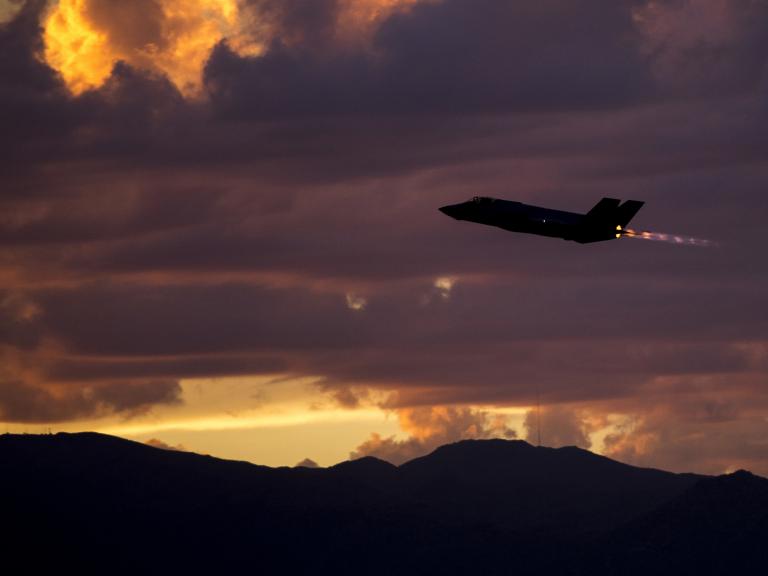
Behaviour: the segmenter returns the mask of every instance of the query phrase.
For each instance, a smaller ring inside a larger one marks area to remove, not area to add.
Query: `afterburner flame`
[[[203,69],[212,49],[223,40],[240,55],[257,55],[263,51],[264,43],[256,34],[258,27],[253,14],[236,0],[132,0],[128,2],[115,2],[111,0],[60,0],[52,5],[44,19],[44,60],[61,75],[69,90],[76,95],[103,85],[110,76],[115,63],[122,61],[138,69],[165,75],[186,97],[201,95]]]
[[[649,231],[637,231],[630,229],[626,229],[620,236],[675,244],[684,245],[706,247],[716,246],[715,242],[709,240],[690,237],[671,234],[651,232]]]

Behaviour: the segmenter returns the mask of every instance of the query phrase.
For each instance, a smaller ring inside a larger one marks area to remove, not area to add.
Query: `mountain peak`
[[[719,535],[725,533],[744,550],[761,550],[768,533],[768,481],[741,470],[716,478],[632,467],[575,447],[555,448],[536,447],[520,440],[469,440],[450,444],[398,467],[371,456],[321,469],[270,468],[180,452],[161,450],[100,433],[45,435],[7,435],[0,437],[0,493],[8,495],[3,517],[14,529],[5,544],[12,560],[25,562],[31,573],[78,567],[79,573],[99,573],[119,556],[123,573],[146,572],[146,566],[159,567],[153,572],[238,572],[258,558],[264,572],[357,574],[364,565],[367,573],[504,573],[512,564],[519,574],[561,573],[588,574],[670,573],[653,569],[669,555],[668,537],[648,540],[648,534],[673,535],[680,550],[712,550],[726,560]],[[611,569],[616,565],[633,566],[645,560],[644,572]],[[700,546],[690,537],[703,531],[712,536]],[[134,547],[136,534],[142,534],[142,547]],[[67,531],[60,530],[61,518],[67,519]],[[196,554],[178,554],[191,546]]]
[[[365,456],[363,457],[339,463],[329,468],[331,470],[351,474],[375,474],[379,473],[390,474],[398,469],[397,467],[390,463],[373,456]]]
[[[535,446],[525,441],[516,439],[467,439],[438,447],[430,453],[402,464],[401,468],[413,468],[426,465],[455,466],[491,466],[495,468],[509,466],[524,466],[561,465],[572,466],[577,463],[606,464],[617,466],[628,466],[575,446],[569,446],[558,448]]]

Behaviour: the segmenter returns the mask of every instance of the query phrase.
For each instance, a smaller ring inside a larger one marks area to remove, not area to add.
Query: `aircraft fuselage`
[[[619,200],[604,197],[588,214],[582,214],[539,207],[518,202],[485,197],[476,197],[466,202],[440,207],[441,212],[458,220],[465,220],[501,228],[510,231],[560,238],[581,243],[588,243],[615,239],[621,237],[627,224],[644,203],[630,200],[621,205]]]

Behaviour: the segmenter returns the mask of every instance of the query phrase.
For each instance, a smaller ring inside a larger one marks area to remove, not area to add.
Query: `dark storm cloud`
[[[589,339],[610,339],[618,343],[640,339],[669,340],[668,352],[662,356],[634,347],[632,363],[640,365],[653,356],[659,368],[672,373],[686,368],[689,352],[682,346],[675,348],[675,341],[698,342],[700,347],[694,354],[707,370],[743,368],[743,358],[735,351],[714,355],[721,340],[755,339],[766,333],[766,319],[753,314],[768,304],[763,291],[748,291],[729,296],[735,300],[722,303],[720,288],[683,289],[645,284],[644,294],[633,293],[615,282],[598,289],[593,284],[574,281],[566,290],[545,280],[528,282],[523,285],[457,286],[449,301],[424,303],[432,288],[428,285],[414,285],[370,298],[363,312],[350,311],[343,295],[334,293],[320,294],[301,289],[272,289],[249,285],[182,286],[98,285],[35,294],[43,312],[39,321],[46,332],[64,341],[74,352],[104,355],[165,355],[246,350],[255,348],[302,349],[364,348],[388,345],[405,348],[422,340],[431,349],[459,344],[471,333],[476,349],[505,342],[576,340],[583,337],[585,327],[597,324],[600,330]],[[697,314],[718,307],[703,323]]]
[[[78,105],[67,99],[63,86],[57,81],[51,70],[36,57],[42,46],[39,24],[40,15],[45,5],[45,0],[31,0],[26,2],[18,15],[10,22],[0,26],[0,124],[4,128],[0,132],[0,170],[4,183],[12,174],[9,169],[19,159],[37,155],[54,143],[61,142],[84,118]]]
[[[158,405],[179,403],[181,390],[178,382],[167,380],[156,380],[133,382],[114,382],[97,385],[75,386],[53,389],[47,386],[0,375],[0,419],[9,422],[57,422],[115,414],[128,417],[143,413]]]
[[[131,412],[141,412],[156,404],[174,404],[180,402],[181,387],[176,380],[151,380],[137,383],[113,382],[107,383],[93,388],[92,398],[96,403],[106,405],[116,412],[120,413]]]
[[[26,198],[30,196],[46,195],[46,189],[57,182],[39,178],[40,168],[54,162],[122,156],[138,153],[150,145],[157,125],[154,120],[161,114],[173,125],[180,125],[178,108],[185,109],[182,99],[166,80],[146,77],[118,63],[110,80],[99,92],[89,92],[79,98],[71,98],[59,76],[42,61],[43,46],[41,20],[47,3],[43,0],[31,0],[25,4],[18,16],[0,29],[0,121],[4,129],[0,133],[0,173],[3,177],[2,197]],[[161,130],[153,137],[162,136]]]
[[[23,349],[34,349],[39,343],[41,335],[38,322],[39,309],[36,303],[23,293],[0,290],[0,345],[8,345]]]
[[[285,45],[306,44],[317,46],[326,46],[333,42],[335,19],[339,9],[339,0],[245,0],[248,6],[256,9],[256,13],[263,19],[280,31],[274,41]]]
[[[642,2],[577,1],[515,2],[454,0],[416,5],[412,11],[394,15],[378,29],[372,49],[340,44],[330,31],[338,8],[334,2],[256,2],[264,19],[278,29],[273,44],[263,57],[238,57],[222,44],[213,54],[206,70],[211,102],[194,105],[185,102],[167,81],[119,64],[106,86],[77,98],[68,98],[58,78],[36,57],[41,48],[38,20],[43,2],[27,2],[21,15],[0,30],[2,87],[0,114],[4,114],[6,158],[127,158],[149,165],[263,161],[263,171],[277,161],[280,173],[303,161],[319,172],[341,154],[355,161],[346,163],[347,174],[450,161],[451,140],[495,133],[492,122],[471,127],[454,116],[467,113],[486,117],[490,114],[609,109],[652,101],[667,89],[658,84],[681,82],[695,65],[705,76],[715,53],[718,75],[706,77],[719,86],[734,86],[729,92],[755,91],[762,81],[765,58],[759,24],[767,18],[768,9],[760,5],[734,2],[728,33],[709,40],[706,29],[698,35],[708,42],[682,41],[676,29],[639,28],[632,16],[645,8]],[[670,20],[683,29],[688,12],[672,3]],[[386,122],[347,118],[388,113]],[[440,121],[423,118],[439,112]],[[383,136],[383,146],[371,151]],[[395,153],[391,160],[375,158]],[[709,96],[717,91],[700,89]]]
[[[32,2],[0,34],[5,59],[0,64],[5,83],[3,110],[12,129],[5,132],[7,149],[25,160],[133,158],[147,165],[230,162],[263,158],[280,162],[287,154],[294,164],[300,156],[347,154],[374,146],[383,133],[395,129],[380,151],[387,154],[404,141],[420,140],[385,166],[390,170],[433,158],[447,161],[447,140],[489,130],[451,121],[416,120],[411,115],[440,112],[442,117],[460,112],[481,115],[497,112],[613,107],[627,104],[648,93],[649,73],[631,18],[631,2],[584,2],[509,3],[448,0],[442,3],[418,5],[408,13],[394,16],[380,28],[371,50],[357,44],[343,45],[329,30],[339,7],[333,2],[257,2],[265,20],[277,28],[276,40],[263,57],[240,58],[222,45],[215,50],[206,70],[211,102],[191,106],[178,95],[168,81],[118,63],[106,86],[77,98],[68,97],[55,73],[40,62],[41,42],[38,21],[42,2]],[[384,112],[391,116],[406,114],[409,119],[368,122],[369,127],[343,121],[342,117],[379,115]],[[376,169],[381,161],[372,163],[359,157],[349,170]],[[252,124],[245,131],[235,126],[244,122]],[[376,131],[366,138],[361,130]]]
[[[249,285],[177,286],[81,286],[76,290],[41,292],[34,297],[44,311],[40,319],[46,334],[78,358],[53,360],[44,367],[47,376],[55,380],[83,380],[109,377],[110,372],[127,377],[170,375],[176,377],[283,372],[323,376],[322,387],[343,400],[353,385],[401,390],[393,407],[434,402],[527,402],[539,387],[547,400],[562,401],[625,397],[657,375],[748,374],[767,372],[763,345],[745,346],[739,343],[765,334],[764,321],[752,311],[765,306],[762,292],[751,302],[742,295],[739,306],[725,307],[702,322],[700,316],[717,305],[718,291],[692,298],[690,291],[657,287],[640,297],[614,283],[604,288],[605,300],[594,294],[594,284],[571,285],[565,291],[545,280],[518,285],[457,285],[446,301],[427,284],[412,285],[369,297],[363,311],[350,310],[341,293],[318,294],[306,289],[270,289]]]
[[[328,347],[351,346],[354,342],[354,320],[343,299],[334,295],[319,296],[302,290],[272,290],[258,287],[220,285],[213,287],[155,287],[131,286],[81,287],[72,291],[57,290],[42,297],[45,314],[43,320],[50,334],[54,334],[74,350],[85,354],[108,355],[153,355],[198,354],[208,352],[234,352],[256,348],[300,349],[308,347]],[[84,323],[77,320],[91,315],[97,321]]]
[[[0,242],[7,245],[15,244],[32,246],[91,242],[108,239],[133,238],[159,231],[163,232],[203,224],[215,214],[227,215],[218,204],[222,196],[222,190],[214,187],[203,187],[192,183],[182,187],[172,183],[162,185],[153,181],[147,182],[126,181],[114,182],[111,176],[95,175],[79,186],[74,186],[53,198],[36,198],[17,202],[15,218],[11,216],[5,227],[0,225]],[[107,193],[116,195],[109,201]]]
[[[395,16],[381,28],[375,45],[386,53],[387,79],[394,87],[395,99],[402,108],[421,107],[425,110],[444,109],[450,111],[479,110],[484,113],[515,110],[568,109],[584,107],[611,107],[637,100],[649,89],[646,64],[637,52],[638,38],[632,22],[632,9],[636,2],[601,0],[518,2],[497,2],[493,0],[449,0],[444,2],[418,5],[411,14]]]
[[[110,243],[94,244],[86,251],[68,253],[65,266],[82,274],[153,271],[279,271],[302,276],[349,278],[352,282],[458,274],[514,274],[521,268],[529,275],[556,277],[567,275],[602,277],[611,271],[600,292],[607,300],[630,297],[633,282],[658,276],[663,285],[687,278],[705,281],[697,298],[713,298],[712,270],[728,273],[728,286],[758,295],[765,280],[755,254],[764,230],[762,186],[766,169],[760,165],[710,166],[706,172],[677,170],[635,177],[598,174],[602,166],[614,167],[610,158],[596,165],[588,158],[581,174],[573,168],[577,161],[552,159],[545,162],[564,180],[545,184],[547,193],[532,194],[529,189],[543,184],[521,181],[521,173],[537,171],[542,161],[513,161],[506,167],[487,164],[418,180],[390,179],[387,184],[357,182],[340,189],[251,186],[228,182],[226,173],[212,191],[199,194],[178,185],[175,193],[156,186],[141,192],[135,202],[105,206],[99,213],[80,211],[74,225],[66,222],[57,227],[73,229],[83,236],[93,226],[93,235],[114,233]],[[712,250],[683,250],[633,241],[588,248],[518,236],[512,245],[504,232],[449,221],[434,207],[472,195],[479,180],[488,195],[504,196],[585,212],[601,194],[644,198],[648,203],[637,217],[637,227],[709,238],[722,245]],[[31,222],[10,232],[9,236],[36,229],[42,233],[68,214],[62,206],[41,223]],[[756,282],[750,286],[735,287],[736,278],[750,276]],[[166,217],[149,217],[156,204],[165,211]],[[739,300],[724,298],[721,305],[739,307]],[[472,257],[457,257],[470,247]]]
[[[688,2],[681,0],[663,0],[641,6],[637,13],[640,28],[645,32],[645,49],[652,57],[654,71],[661,81],[661,87],[667,94],[676,93],[689,97],[708,98],[756,91],[765,86],[766,59],[768,54],[768,40],[764,32],[768,23],[768,6],[763,2],[736,0],[721,2]]]
[[[38,387],[28,385],[20,380],[1,378],[0,383],[0,416],[4,421],[19,422],[52,422],[78,418],[88,416],[91,411],[89,404],[79,392],[73,395],[55,396],[46,390]]]
[[[94,380],[102,381],[118,375],[125,378],[212,377],[284,373],[291,367],[288,363],[274,356],[263,356],[257,353],[252,354],[198,355],[176,357],[134,358],[117,359],[93,357],[59,358],[51,360],[42,367],[45,376],[55,381],[64,382],[70,381],[83,382]]]
[[[512,342],[483,346],[465,338],[460,346],[425,346],[416,350],[407,347],[377,351],[361,349],[351,357],[327,353],[308,362],[328,377],[327,387],[332,389],[355,384],[365,384],[398,391],[386,404],[391,407],[453,403],[459,404],[472,403],[529,404],[534,402],[538,391],[546,403],[624,399],[630,401],[646,382],[667,373],[670,358],[677,350],[683,357],[675,357],[672,373],[682,382],[713,368],[714,373],[746,378],[750,386],[758,388],[764,380],[766,364],[752,361],[749,351],[733,349],[729,343],[705,346],[694,344],[672,345],[641,340],[618,342],[612,339],[588,339],[584,337],[579,340],[523,342]],[[638,357],[637,350],[643,350],[643,357]]]
[[[354,176],[382,175],[509,154],[559,154],[596,147],[584,135],[592,129],[580,127],[576,143],[557,117],[544,122],[554,132],[543,142],[524,125],[513,125],[489,114],[614,109],[654,101],[655,84],[667,82],[670,75],[652,78],[657,60],[669,62],[668,52],[681,53],[699,63],[686,48],[662,37],[662,47],[648,54],[648,41],[634,24],[632,14],[641,2],[565,2],[513,3],[450,0],[416,6],[412,11],[391,17],[377,32],[372,50],[339,44],[329,30],[338,7],[332,2],[258,2],[265,19],[281,31],[265,56],[243,59],[219,45],[207,67],[210,102],[193,104],[182,99],[168,81],[119,64],[105,87],[77,98],[67,97],[57,76],[36,58],[41,42],[36,24],[41,3],[28,3],[23,14],[1,31],[5,103],[7,149],[3,162],[9,173],[2,194],[50,194],[51,181],[36,172],[22,182],[15,182],[23,166],[48,160],[87,161],[77,169],[89,173],[97,160],[155,167],[248,163],[260,179],[344,180]],[[724,39],[718,66],[739,71],[741,91],[761,81],[754,22],[765,16],[754,6],[749,14],[735,19],[734,31]],[[741,126],[726,125],[713,139],[731,141],[725,153],[743,156],[745,136],[766,139],[750,118]],[[680,138],[694,140],[713,133],[712,127],[689,134],[647,134],[655,145],[668,143],[673,154],[657,154],[667,164],[680,157]],[[635,137],[613,142],[624,161],[647,165],[648,144]],[[704,110],[689,114],[684,126],[718,120],[720,113]],[[689,61],[672,58],[672,79],[679,81],[675,66],[690,69]],[[754,64],[744,67],[747,52]],[[656,125],[650,118],[646,130]]]
[[[442,2],[418,4],[411,11],[391,17],[377,32],[372,53],[345,50],[317,51],[315,45],[276,45],[264,57],[243,59],[222,47],[214,53],[207,67],[207,80],[213,88],[214,105],[228,118],[260,118],[278,115],[354,114],[365,113],[409,114],[490,113],[620,106],[637,100],[651,89],[649,69],[639,50],[639,39],[632,21],[633,2],[593,1],[500,2],[493,0],[446,0]]]

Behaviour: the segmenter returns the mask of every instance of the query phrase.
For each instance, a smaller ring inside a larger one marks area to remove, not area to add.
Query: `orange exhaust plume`
[[[42,56],[46,63],[59,72],[70,91],[76,95],[103,85],[109,77],[115,64],[122,61],[138,69],[165,75],[186,96],[194,97],[202,95],[202,80],[203,68],[215,45],[226,39],[231,48],[241,55],[257,55],[264,50],[263,42],[253,34],[259,29],[254,17],[238,0],[134,0],[118,3],[111,0],[60,0],[51,6],[44,18],[44,51]]]
[[[709,240],[690,237],[671,234],[651,232],[649,231],[636,231],[631,229],[627,229],[620,235],[626,237],[654,241],[670,243],[680,245],[684,245],[704,247],[717,246],[715,242]]]

